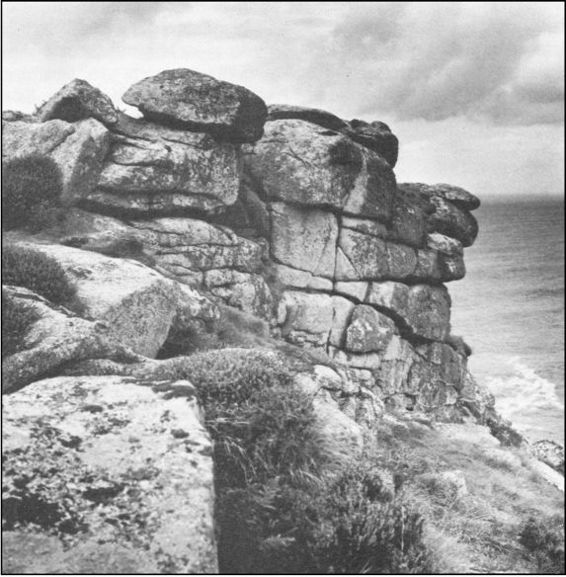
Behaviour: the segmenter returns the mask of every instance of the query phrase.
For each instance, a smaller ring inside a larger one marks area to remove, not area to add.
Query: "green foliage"
[[[7,230],[15,228],[28,227],[37,228],[53,219],[52,211],[58,204],[63,188],[61,171],[55,162],[50,158],[39,155],[30,155],[24,157],[16,158],[4,163],[2,169],[2,226]]]
[[[32,308],[22,303],[18,303],[3,289],[1,298],[2,306],[1,341],[1,353],[2,359],[22,350],[24,338],[33,323],[37,320],[38,316]]]
[[[564,526],[563,519],[559,517],[537,520],[531,516],[522,527],[519,537],[520,542],[534,558],[541,573],[552,574],[565,574]]]
[[[56,260],[41,252],[24,246],[8,245],[2,248],[2,279],[4,284],[23,286],[43,296],[55,304],[68,304],[72,303],[76,291],[67,279],[63,270]]]

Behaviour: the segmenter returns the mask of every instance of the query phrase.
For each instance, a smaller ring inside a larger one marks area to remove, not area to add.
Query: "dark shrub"
[[[1,353],[2,359],[22,350],[24,338],[31,326],[39,317],[32,308],[22,303],[16,303],[14,299],[4,290],[2,290],[1,302],[2,306],[1,341]]]
[[[537,520],[531,517],[527,521],[522,528],[519,537],[520,542],[535,560],[541,573],[552,574],[565,574],[564,525],[563,519],[559,517]]]
[[[28,226],[36,227],[44,221],[51,220],[51,210],[58,205],[62,190],[62,174],[56,163],[50,158],[39,155],[31,155],[13,159],[4,163],[2,169],[2,225],[6,230]]]
[[[2,280],[4,284],[23,286],[41,295],[55,304],[71,304],[75,295],[75,289],[68,281],[63,270],[56,260],[41,252],[28,247],[8,245],[2,248]]]

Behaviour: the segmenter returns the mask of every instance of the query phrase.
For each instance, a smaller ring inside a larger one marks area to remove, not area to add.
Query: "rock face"
[[[3,526],[8,532],[3,540],[3,572],[28,573],[41,560],[40,573],[216,573],[217,568],[213,520],[214,489],[213,482],[212,444],[201,422],[192,385],[186,381],[142,384],[122,377],[60,377],[37,382],[3,399]]]
[[[233,204],[238,196],[240,173],[240,161],[237,147],[229,143],[220,143],[208,134],[168,128],[140,119],[134,119],[120,113],[118,121],[112,129],[112,146],[104,165],[96,188],[86,197],[87,205],[113,213],[159,214],[189,209],[203,211],[208,211]]]
[[[393,170],[398,154],[398,141],[384,122],[347,121],[323,110],[272,104],[268,111],[259,97],[244,89],[187,69],[166,71],[133,85],[123,99],[142,110],[143,120],[114,112],[108,99],[94,88],[77,81],[63,88],[42,110],[42,123],[11,119],[6,150],[35,149],[48,152],[92,122],[106,132],[109,144],[96,170],[97,178],[71,201],[92,212],[69,211],[67,228],[58,240],[77,248],[118,256],[134,247],[138,258],[161,273],[206,294],[210,300],[234,306],[268,321],[273,335],[302,346],[319,349],[352,372],[350,380],[365,388],[357,400],[368,394],[393,408],[431,412],[446,418],[457,417],[465,395],[476,389],[467,385],[466,361],[469,350],[450,334],[450,299],[444,283],[464,277],[463,249],[474,242],[478,226],[471,213],[480,201],[466,190],[448,185],[397,184]],[[126,275],[140,287],[131,293],[109,268],[102,275],[89,265],[83,278],[67,269],[79,285],[81,295],[91,286],[93,297],[82,296],[96,319],[111,321],[115,339],[134,352],[154,356],[176,321],[180,300],[170,295],[165,278],[153,279],[142,266],[130,265]],[[120,301],[118,309],[99,287],[105,280],[117,289],[111,295]],[[120,321],[134,313],[143,321]],[[80,110],[80,120],[72,121],[71,110]]]
[[[208,132],[222,139],[237,142],[252,142],[261,138],[263,125],[267,115],[267,109],[263,100],[249,90],[188,69],[177,69],[164,71],[152,77],[148,77],[133,85],[123,96],[123,100],[128,104],[138,107],[146,119],[169,123],[191,130]]]

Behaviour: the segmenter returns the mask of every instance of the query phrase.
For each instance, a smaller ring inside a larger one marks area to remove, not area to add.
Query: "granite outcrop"
[[[465,189],[445,184],[397,183],[394,169],[399,151],[397,138],[383,121],[344,120],[323,110],[284,105],[266,106],[262,99],[248,90],[187,69],[175,69],[139,81],[124,94],[123,102],[138,108],[138,117],[118,110],[104,93],[79,78],[64,86],[33,115],[3,113],[3,161],[36,153],[52,158],[63,172],[65,218],[39,237],[9,231],[3,240],[45,253],[62,267],[65,276],[76,286],[81,314],[57,306],[21,287],[7,287],[7,294],[22,306],[32,306],[39,317],[26,337],[25,349],[3,360],[12,463],[22,439],[29,441],[24,457],[32,459],[38,443],[38,417],[32,406],[55,407],[45,423],[49,430],[68,431],[67,437],[49,438],[49,457],[76,487],[73,509],[82,536],[66,546],[65,568],[74,567],[69,547],[89,551],[88,527],[98,527],[104,514],[111,520],[115,510],[105,512],[105,491],[149,491],[165,514],[132,544],[123,521],[105,528],[106,546],[132,553],[131,573],[143,562],[134,553],[143,549],[149,566],[163,572],[213,572],[215,565],[208,504],[212,501],[210,442],[200,424],[182,359],[166,359],[161,353],[173,335],[214,324],[223,305],[260,319],[269,329],[270,337],[323,358],[295,376],[295,386],[312,393],[325,435],[343,438],[354,455],[363,443],[363,431],[388,411],[450,421],[468,420],[494,427],[500,424],[491,395],[480,389],[466,367],[471,348],[451,332],[449,283],[465,276],[464,249],[472,245],[479,231],[473,213],[480,201]],[[100,486],[98,510],[90,510],[79,477],[92,451],[84,449],[110,440],[128,457],[122,462],[97,463],[94,486]],[[131,396],[134,417],[127,424],[112,416],[120,403],[113,398]],[[152,455],[139,453],[135,438],[151,434],[158,440]],[[194,465],[185,446],[194,433],[202,448]],[[46,568],[62,563],[59,545],[48,542],[53,551]],[[62,462],[52,444],[75,443]],[[165,479],[155,472],[165,460],[173,472]],[[191,495],[204,495],[197,512],[191,510]],[[187,418],[192,424],[187,436],[175,433]],[[14,491],[22,491],[14,463]],[[165,425],[158,412],[172,416]],[[187,521],[191,530],[176,530]],[[152,419],[141,418],[147,408]],[[185,466],[192,474],[179,474]]]

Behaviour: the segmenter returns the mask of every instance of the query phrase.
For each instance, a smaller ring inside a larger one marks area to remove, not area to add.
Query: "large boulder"
[[[107,129],[97,120],[90,118],[72,124],[59,119],[40,123],[33,123],[21,121],[2,122],[2,160],[6,161],[15,158],[36,155],[46,156],[55,161],[62,173],[63,189],[61,197],[62,202],[67,205],[76,204],[88,195],[96,186],[103,167],[103,163],[110,146],[110,135]]]
[[[90,205],[107,212],[124,213],[168,213],[187,209],[209,211],[233,204],[237,200],[240,180],[240,159],[237,147],[229,143],[220,143],[208,134],[168,128],[140,119],[135,119],[120,113],[118,122],[113,128],[113,146],[101,172],[97,187],[86,199]]]
[[[146,78],[131,86],[122,97],[124,102],[138,108],[147,119],[199,132],[207,132],[220,139],[236,142],[253,142],[261,138],[264,124],[267,116],[267,107],[261,98],[246,88],[228,83],[189,69],[174,69],[164,71],[154,76]]]
[[[377,154],[357,144],[343,134],[329,131],[309,122],[301,120],[278,120],[267,123],[264,137],[252,147],[245,149],[244,166],[251,179],[267,199],[321,208],[331,208],[348,214],[380,219],[386,222],[391,216],[391,207],[396,188],[394,175],[389,165]]]
[[[28,573],[42,560],[38,573],[217,573],[213,515],[214,495],[212,444],[201,422],[194,389],[188,381],[138,384],[133,378],[113,377],[60,377],[40,381],[3,398],[3,529],[9,531],[3,557],[3,572]]]
[[[71,123],[88,118],[93,118],[106,125],[115,125],[118,121],[118,113],[109,97],[83,79],[75,79],[63,87],[38,109],[35,115],[40,122],[56,119],[64,120]]]
[[[86,315],[107,325],[111,334],[115,339],[139,354],[154,357],[164,343],[172,327],[194,319],[209,320],[215,318],[216,310],[210,301],[191,288],[166,278],[150,268],[138,262],[131,260],[110,258],[100,254],[60,245],[17,243],[29,249],[46,254],[60,265],[69,281],[76,286],[76,298]]]

